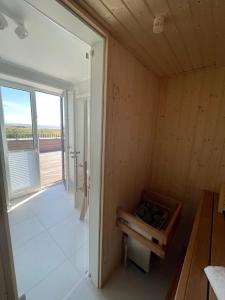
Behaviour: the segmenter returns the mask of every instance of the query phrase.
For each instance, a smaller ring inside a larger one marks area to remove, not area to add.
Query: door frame
[[[97,207],[99,214],[99,220],[97,220],[98,232],[99,239],[96,245],[98,251],[96,252],[98,265],[97,275],[95,285],[100,288],[102,287],[102,268],[103,264],[102,259],[102,225],[104,181],[104,167],[105,145],[105,125],[107,90],[108,52],[109,34],[101,25],[78,5],[74,1],[66,0],[57,0],[61,5],[77,17],[83,21],[86,25],[90,27],[104,39],[103,60],[103,72],[102,93],[102,97],[101,101],[102,105],[101,132],[101,157],[99,162],[100,170],[100,181],[99,192],[100,196],[98,200],[99,207]],[[17,291],[13,258],[12,253],[11,241],[9,231],[9,225],[7,212],[7,208],[5,204],[8,197],[6,187],[5,179],[1,170],[4,170],[4,162],[0,159],[0,180],[1,178],[0,187],[0,223],[1,227],[0,236],[0,242],[4,246],[0,248],[0,264],[2,259],[3,269],[0,268],[0,275],[2,275],[5,280],[0,287],[4,291],[5,291],[3,295],[6,300],[17,300]],[[1,136],[0,137],[0,151],[3,151]]]
[[[70,154],[75,155],[75,151],[74,140],[73,143],[73,154],[71,152],[70,137],[70,127],[71,123],[69,120],[69,108],[71,113],[71,110],[73,115],[74,115],[74,104],[71,109],[69,102],[73,100],[75,92],[74,90],[70,89],[64,91],[63,99],[64,115],[64,132],[65,130],[64,141],[65,160],[64,164],[65,168],[65,185],[66,189],[69,193],[71,192],[70,175],[70,170],[72,166],[70,166],[70,158],[69,160]],[[75,174],[75,164],[73,163],[73,174]],[[74,124],[72,124],[72,132],[74,132]],[[73,120],[74,122],[74,117]]]
[[[65,107],[64,102],[65,97],[64,92],[60,97],[60,124],[61,124],[60,128],[61,134],[61,150],[62,168],[62,180],[66,190],[67,190],[66,185],[66,181],[65,170],[66,165],[65,160],[65,125],[65,111],[64,113]]]
[[[103,61],[102,96],[101,103],[102,107],[101,124],[101,155],[99,163],[100,170],[99,179],[99,192],[97,204],[95,208],[98,216],[98,220],[94,220],[95,224],[96,233],[98,238],[94,242],[94,246],[96,251],[93,254],[93,259],[97,259],[96,260],[93,266],[93,270],[98,271],[93,281],[98,288],[102,287],[104,283],[102,273],[103,267],[104,261],[103,263],[102,250],[104,241],[103,240],[103,230],[102,226],[104,199],[104,174],[105,152],[105,139],[106,115],[107,97],[108,91],[107,87],[108,69],[109,42],[110,36],[109,32],[94,18],[77,3],[71,0],[56,0],[63,6],[75,16],[82,20],[88,26],[102,37],[104,41],[103,52]],[[94,227],[91,229],[94,230]]]
[[[105,39],[92,46],[91,55],[91,72],[90,76],[91,80],[90,85],[90,147],[90,166],[89,211],[89,247],[93,250],[89,252],[89,270],[92,280],[96,286],[101,287],[102,283],[101,277],[102,269],[102,256],[101,258],[102,250],[102,231],[103,197],[104,162],[104,150],[105,138],[104,134],[105,122],[104,82],[105,76]]]
[[[5,187],[7,196],[7,205],[8,207],[10,203],[9,196],[11,188],[10,183],[9,176],[8,157],[8,151],[7,146],[5,129],[4,118],[3,106],[1,88],[1,83],[0,86],[0,136],[2,144],[2,146],[0,149],[0,150],[3,154],[4,155],[0,155],[2,157],[2,161],[1,159],[3,165],[1,169],[2,169],[2,173],[4,177],[5,175]],[[3,167],[4,165],[4,169]]]

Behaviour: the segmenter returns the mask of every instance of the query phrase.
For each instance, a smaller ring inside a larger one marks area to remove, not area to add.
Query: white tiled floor
[[[14,258],[19,294],[25,293],[28,300],[129,300],[164,300],[167,291],[172,279],[181,247],[180,243],[172,243],[169,253],[166,259],[162,260],[158,258],[152,259],[150,272],[146,274],[133,265],[130,265],[127,270],[121,268],[117,270],[105,287],[101,290],[96,289],[87,277],[85,276],[87,251],[88,247],[87,242],[87,224],[83,223],[79,221],[79,214],[74,208],[73,201],[65,191],[63,185],[56,185],[39,194],[31,200],[13,210],[9,214]],[[176,240],[180,242],[179,235]]]
[[[87,247],[88,236],[87,223],[84,223],[79,220],[79,212],[74,209],[74,204],[72,198],[66,193],[63,185],[59,184],[47,189],[21,205],[10,211],[9,218],[17,283],[19,295],[25,293],[28,300],[62,300],[85,276],[85,272],[87,269]]]
[[[181,253],[181,249],[180,245],[174,243],[171,248],[166,259],[162,261],[160,258],[154,257],[152,259],[150,271],[148,274],[145,273],[132,264],[126,269],[120,267],[112,276],[112,277],[103,289],[99,290],[95,288],[88,278],[81,280],[76,287],[65,300],[148,300],[165,300],[168,289],[171,284],[178,261],[178,258]]]

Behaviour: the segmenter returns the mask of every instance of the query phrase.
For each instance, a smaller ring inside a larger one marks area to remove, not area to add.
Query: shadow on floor
[[[147,274],[131,263],[127,269],[120,267],[113,275],[107,284],[100,290],[96,289],[88,279],[83,279],[70,296],[66,300],[123,300],[164,300],[171,284],[182,253],[183,246],[181,245],[179,237],[181,233],[177,232],[174,238],[165,261],[153,255],[152,256],[150,272]]]

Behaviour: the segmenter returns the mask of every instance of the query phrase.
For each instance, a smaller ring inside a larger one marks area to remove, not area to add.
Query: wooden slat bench
[[[204,268],[209,265],[216,265],[225,266],[225,219],[223,215],[218,213],[218,194],[207,191],[204,191],[195,218],[189,243],[175,293],[175,297],[167,299],[184,300],[217,300],[209,284],[204,272]]]

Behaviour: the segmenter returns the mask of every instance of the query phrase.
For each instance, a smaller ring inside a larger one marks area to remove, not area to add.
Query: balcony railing
[[[39,136],[38,134],[39,144],[39,150],[42,154],[44,152],[61,151],[62,147],[62,143],[61,136],[58,134],[40,134]],[[24,135],[19,134],[21,135],[14,136],[10,138],[8,134],[7,139],[8,151],[25,150],[29,150],[33,149],[34,145],[33,144],[33,136],[30,134],[22,134]]]
[[[22,134],[20,133],[12,133],[14,134],[7,133],[7,140],[22,140],[33,139],[33,134],[31,133]],[[61,139],[61,134],[59,133],[38,133],[38,138],[41,139],[57,139],[57,138]]]

